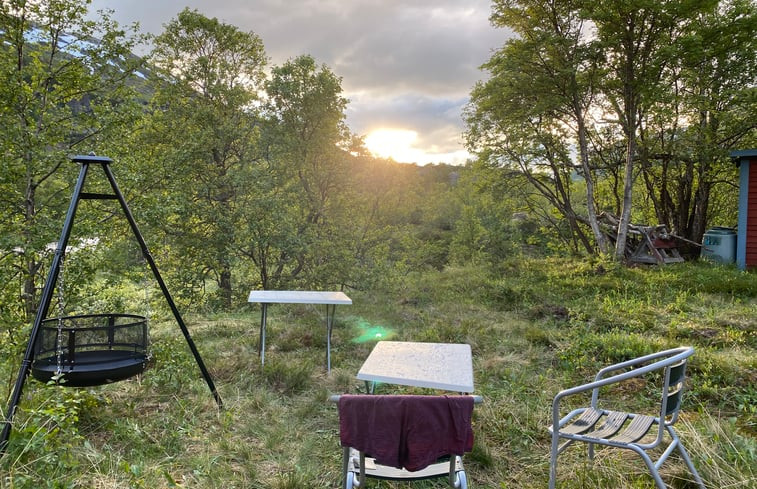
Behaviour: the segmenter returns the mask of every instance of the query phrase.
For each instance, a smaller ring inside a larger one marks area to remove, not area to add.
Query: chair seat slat
[[[609,412],[604,422],[600,428],[592,432],[585,434],[586,437],[598,439],[605,439],[613,435],[619,431],[627,419],[629,414],[621,412]]]
[[[588,408],[574,421],[559,429],[560,433],[581,434],[591,429],[601,417],[602,413],[592,408]]]
[[[651,416],[641,415],[636,415],[623,433],[610,438],[611,441],[622,443],[633,443],[639,440],[645,436],[655,422],[655,418]]]
[[[459,471],[464,471],[463,464],[461,457],[457,456],[453,456],[447,460],[440,460],[418,471],[411,472],[406,470],[378,464],[372,457],[365,456],[365,471],[368,476],[376,479],[397,480],[417,480],[442,476],[449,474],[450,470]],[[351,448],[351,452],[352,462],[354,470],[359,471],[360,467],[359,456],[359,452]]]

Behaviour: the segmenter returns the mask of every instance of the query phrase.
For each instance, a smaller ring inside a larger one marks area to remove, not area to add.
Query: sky
[[[352,132],[366,137],[366,145],[374,154],[401,162],[424,164],[431,163],[463,164],[470,155],[466,152],[462,134],[465,130],[462,111],[476,82],[485,78],[487,74],[479,68],[506,41],[508,32],[491,26],[488,19],[491,12],[491,0],[143,0],[92,0],[90,10],[112,9],[114,18],[121,24],[140,23],[140,32],[156,34],[184,8],[195,9],[206,16],[257,34],[262,40],[272,65],[279,65],[299,55],[309,54],[342,79],[343,95],[350,101],[346,113],[346,122]]]

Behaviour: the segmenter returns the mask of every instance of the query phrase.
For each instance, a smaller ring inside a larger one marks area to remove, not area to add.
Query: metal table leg
[[[326,307],[327,334],[327,372],[330,373],[331,355],[331,347],[330,345],[332,332],[333,318],[335,312],[336,304],[330,304],[332,305],[327,304]]]
[[[261,320],[260,333],[259,350],[259,354],[261,361],[261,365],[264,365],[265,355],[265,338],[266,334],[267,312],[268,303],[262,303],[261,306]]]

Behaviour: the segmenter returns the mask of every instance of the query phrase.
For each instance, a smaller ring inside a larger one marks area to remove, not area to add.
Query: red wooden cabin
[[[739,182],[740,188],[739,198],[738,229],[736,257],[736,264],[742,269],[757,268],[757,149],[730,152],[731,157],[740,169],[740,178]]]

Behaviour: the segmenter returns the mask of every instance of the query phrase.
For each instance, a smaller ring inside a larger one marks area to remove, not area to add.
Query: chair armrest
[[[483,402],[483,400],[482,396],[478,395],[468,395],[468,396],[473,398],[474,404],[479,404]],[[331,402],[337,403],[342,395],[330,395],[328,399],[330,403]]]
[[[559,406],[560,402],[563,398],[583,393],[588,391],[592,391],[591,407],[595,408],[597,404],[599,388],[611,384],[617,383],[643,374],[639,368],[631,371],[609,377],[560,391],[553,400],[552,407],[552,428],[554,433],[557,433],[562,423],[584,410],[583,408],[576,409],[560,420],[560,411]]]
[[[654,353],[605,367],[598,371],[595,377],[595,381],[600,379],[610,372],[646,363],[663,358],[660,362],[649,364],[645,373],[677,362],[692,355],[695,350],[691,347],[679,347],[676,348]]]

